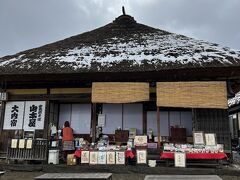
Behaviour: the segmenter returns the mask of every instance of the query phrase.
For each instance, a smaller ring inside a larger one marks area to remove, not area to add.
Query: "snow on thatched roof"
[[[1,74],[26,73],[52,73],[61,72],[65,73],[72,72],[116,72],[139,71],[156,71],[164,69],[192,68],[203,67],[215,67],[240,66],[240,51],[221,46],[217,44],[191,38],[157,29],[137,23],[134,18],[128,15],[123,15],[116,18],[113,22],[95,30],[78,35],[50,44],[37,48],[21,52],[11,56],[7,56],[0,58],[0,70]]]
[[[230,107],[240,104],[240,92],[239,92],[235,95],[236,96],[228,100],[228,106]]]

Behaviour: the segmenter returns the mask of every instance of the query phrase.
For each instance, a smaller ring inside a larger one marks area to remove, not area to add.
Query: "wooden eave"
[[[22,88],[27,87],[35,86],[40,87],[63,87],[67,85],[70,87],[90,87],[92,82],[146,82],[169,81],[201,81],[236,80],[240,79],[240,66],[235,67],[218,67],[198,68],[176,69],[167,69],[158,71],[146,72],[98,72],[78,73],[38,74],[12,74],[0,75],[0,82],[7,84],[7,87],[15,87],[21,86]]]

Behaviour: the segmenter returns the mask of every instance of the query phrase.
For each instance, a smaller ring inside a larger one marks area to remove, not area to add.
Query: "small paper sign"
[[[139,146],[147,146],[147,136],[135,136],[134,141],[134,145]]]
[[[32,140],[30,139],[28,139],[26,145],[26,149],[32,149]]]
[[[206,145],[213,146],[215,146],[217,144],[216,141],[215,134],[213,133],[205,133],[205,139]]]
[[[98,154],[98,164],[106,164],[106,152],[103,152],[99,151]]]
[[[11,142],[11,148],[17,148],[18,139],[12,139]]]
[[[115,164],[115,152],[113,151],[111,152],[107,152],[107,164]]]
[[[104,114],[98,114],[98,126],[100,127],[104,127],[106,123],[106,115]]]
[[[20,139],[19,142],[19,148],[24,149],[25,147],[25,139]]]
[[[145,150],[137,150],[137,163],[140,164],[146,164],[147,162],[147,157],[146,159],[147,153],[147,151]]]
[[[98,152],[96,151],[91,151],[90,154],[90,164],[97,164],[98,162]]]
[[[175,167],[186,167],[186,154],[184,153],[175,152],[174,155],[174,159]]]
[[[81,163],[89,163],[89,151],[82,151],[81,154]]]
[[[116,154],[116,164],[125,164],[125,152],[123,151],[117,151]]]
[[[194,132],[193,135],[194,144],[197,145],[204,145],[205,144],[204,141],[204,133],[202,132]]]

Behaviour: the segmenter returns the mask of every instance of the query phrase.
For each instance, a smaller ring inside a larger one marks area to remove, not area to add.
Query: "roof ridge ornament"
[[[135,24],[136,22],[132,16],[126,14],[124,6],[122,6],[122,12],[123,14],[116,18],[113,22],[119,24],[124,25]]]
[[[122,11],[123,15],[126,15],[124,6],[122,6]]]

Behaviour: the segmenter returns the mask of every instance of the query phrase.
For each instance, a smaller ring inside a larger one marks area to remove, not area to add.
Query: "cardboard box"
[[[76,156],[75,158],[74,154],[68,154],[67,157],[67,165],[76,165]]]
[[[147,145],[148,149],[157,149],[158,148],[158,144],[156,143],[148,143]]]
[[[187,137],[187,143],[193,143],[193,137]]]

